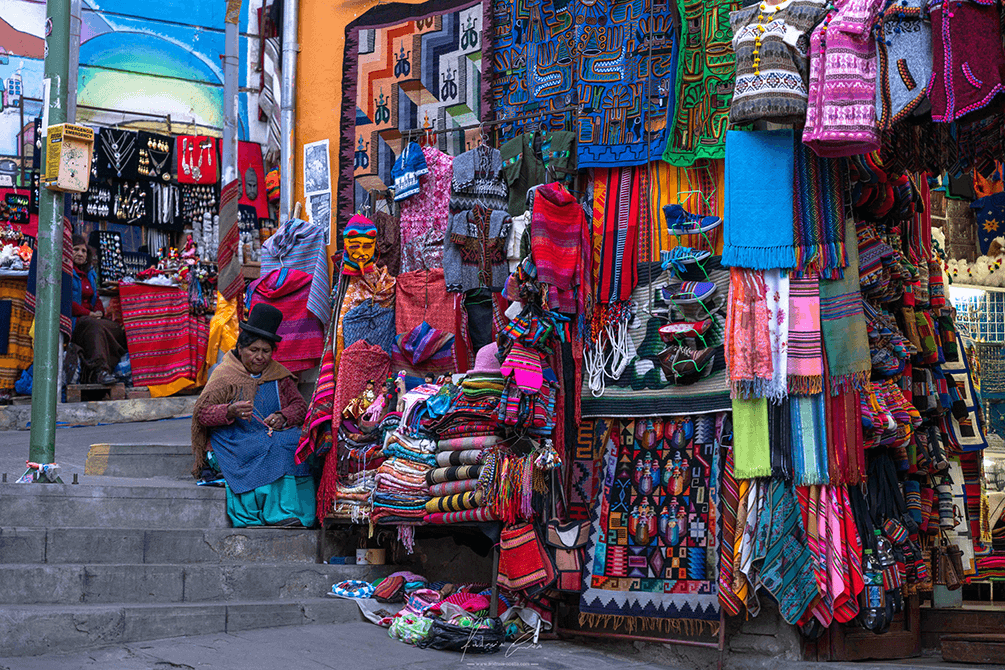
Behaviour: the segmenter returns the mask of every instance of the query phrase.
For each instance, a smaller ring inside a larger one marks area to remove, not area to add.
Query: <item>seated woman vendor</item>
[[[81,365],[81,381],[86,383],[111,384],[117,382],[112,372],[127,350],[125,332],[121,325],[105,317],[104,307],[97,293],[98,287],[97,276],[93,266],[92,250],[83,236],[73,235],[72,242],[73,274],[71,287],[73,327],[71,342],[82,348]]]
[[[276,333],[284,315],[276,307],[262,303],[254,306],[247,322],[240,324],[241,331],[235,349],[227,353],[212,374],[194,408],[192,424],[193,450],[196,456],[196,475],[201,471],[207,449],[211,449],[227,484],[227,513],[235,527],[260,526],[312,526],[315,520],[315,487],[308,464],[294,465],[294,456],[307,408],[292,374],[272,357],[281,339]]]

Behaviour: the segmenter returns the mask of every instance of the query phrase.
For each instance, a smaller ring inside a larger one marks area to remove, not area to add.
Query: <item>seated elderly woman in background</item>
[[[86,239],[79,235],[72,235],[73,272],[71,285],[72,301],[72,318],[73,326],[71,342],[81,347],[81,381],[85,383],[111,384],[117,381],[112,372],[127,351],[125,332],[122,326],[106,317],[104,307],[98,295],[97,275],[93,267],[93,251],[88,245]]]
[[[235,349],[227,353],[212,374],[193,411],[192,430],[193,451],[196,457],[196,477],[202,469],[207,449],[211,450],[227,484],[227,512],[235,527],[266,525],[279,526],[312,526],[315,520],[315,488],[309,465],[294,465],[294,456],[307,408],[291,372],[271,358],[281,338],[276,334],[283,317],[282,312],[270,305],[261,302],[253,308],[247,322],[240,324],[241,331]]]

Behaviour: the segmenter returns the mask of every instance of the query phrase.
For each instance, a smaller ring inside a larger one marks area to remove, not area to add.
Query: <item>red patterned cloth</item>
[[[120,284],[120,302],[130,358],[133,382],[137,386],[159,386],[185,379],[195,382],[204,362],[208,335],[208,324],[205,318],[192,316],[189,311],[187,292],[178,288],[153,286],[138,284]]]

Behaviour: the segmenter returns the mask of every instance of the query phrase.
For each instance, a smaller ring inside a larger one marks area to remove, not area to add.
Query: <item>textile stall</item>
[[[404,604],[396,616],[374,618],[405,643],[433,644],[450,624],[495,634],[509,611],[536,632],[689,644],[725,651],[727,622],[774,617],[799,631],[814,661],[918,654],[920,611],[942,609],[952,593],[1003,570],[994,542],[1005,523],[988,511],[986,460],[994,377],[1005,357],[978,356],[947,293],[947,283],[1003,284],[1005,240],[993,234],[1002,219],[1001,31],[996,14],[978,3],[847,2],[675,3],[636,8],[616,2],[605,15],[589,2],[434,1],[398,8],[376,7],[355,17],[346,30],[334,239],[338,250],[330,299],[322,304],[307,276],[286,275],[324,331],[319,373],[296,457],[319,470],[317,518],[410,553],[428,528],[447,533],[476,524],[499,540],[491,588],[469,583],[460,611],[446,607],[452,594],[419,574],[398,574],[374,584],[336,583],[335,596]],[[961,80],[964,25],[980,26],[984,64]],[[979,232],[945,203],[966,181]],[[969,240],[981,244],[976,263],[946,256]],[[298,271],[327,265],[312,255]],[[275,295],[279,276],[258,284]],[[313,321],[309,341],[322,339]]]

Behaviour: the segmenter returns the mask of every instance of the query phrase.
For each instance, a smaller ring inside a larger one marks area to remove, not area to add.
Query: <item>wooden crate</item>
[[[117,383],[112,385],[92,384],[85,384],[67,385],[66,390],[66,403],[77,403],[86,400],[122,400],[126,399],[126,392],[124,383]]]

